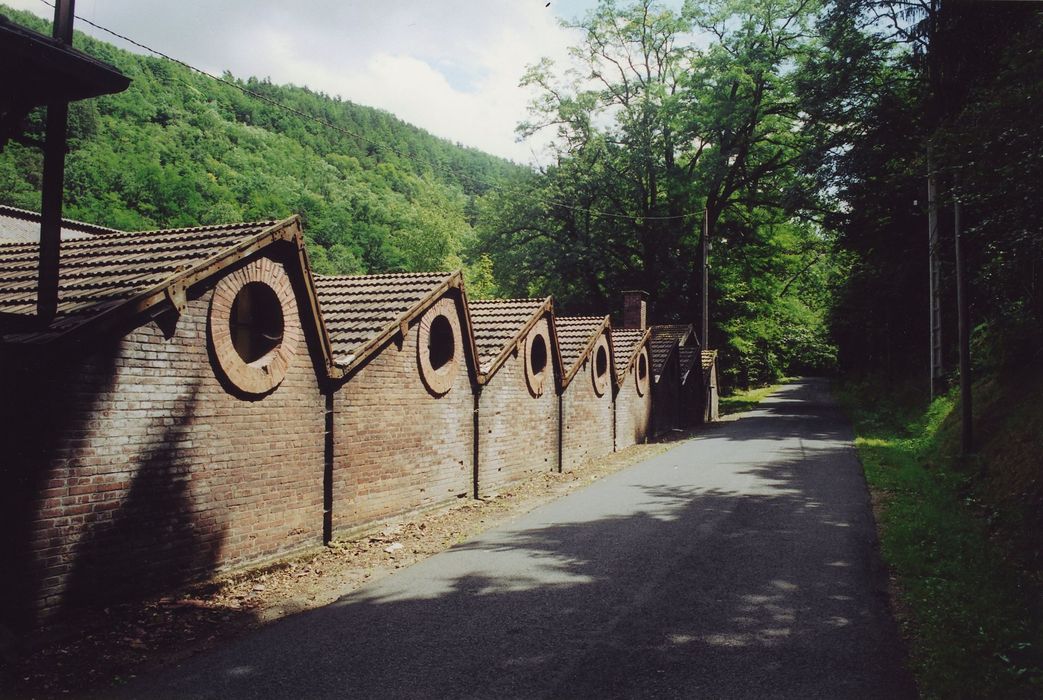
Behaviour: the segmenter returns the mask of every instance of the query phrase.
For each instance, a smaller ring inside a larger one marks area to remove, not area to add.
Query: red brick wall
[[[650,428],[652,404],[651,399],[651,377],[646,381],[643,395],[639,393],[636,379],[637,363],[634,363],[627,371],[616,395],[615,419],[616,429],[615,449],[621,450],[632,445],[643,443],[650,437]]]
[[[611,385],[602,397],[596,394],[592,379],[593,356],[589,356],[562,394],[562,468],[567,471],[576,468],[585,462],[613,452],[613,428],[614,420]],[[612,372],[610,360],[608,372]]]
[[[194,293],[172,329],[167,318],[63,348],[23,354],[9,348],[4,358],[3,447],[7,459],[0,484],[5,541],[0,547],[0,576],[4,584],[3,614],[17,628],[35,624],[33,609],[41,606],[49,613],[68,605],[174,588],[187,581],[322,541],[323,402],[313,361],[306,347],[295,355],[283,382],[267,396],[246,398],[231,391],[216,371],[206,337],[212,289]],[[287,328],[301,325],[295,310],[286,320]]]
[[[535,472],[558,470],[558,401],[553,371],[553,363],[549,362],[547,378],[543,394],[537,398],[530,390],[525,375],[523,349],[512,354],[483,387],[479,399],[479,431],[478,435],[479,495],[497,492],[504,484]],[[540,325],[546,327],[545,319]]]
[[[335,391],[334,402],[333,530],[342,531],[473,494],[473,374],[466,357],[458,355],[460,366],[449,392],[437,397],[423,383],[418,366],[418,322],[413,322],[405,339],[391,340]],[[452,318],[458,353],[463,353],[459,314]]]

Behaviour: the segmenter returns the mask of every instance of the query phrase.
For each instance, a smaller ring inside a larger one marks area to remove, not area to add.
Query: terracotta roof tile
[[[637,329],[615,329],[611,332],[613,353],[615,360],[617,378],[621,377],[626,371],[632,356],[636,350],[639,343],[644,336],[646,331]]]
[[[63,241],[60,253],[58,307],[54,320],[47,327],[30,331],[3,333],[3,320],[0,325],[3,340],[10,342],[43,342],[88,322],[102,312],[119,305],[142,293],[159,286],[178,272],[190,269],[231,248],[276,226],[278,221],[263,222],[143,232],[101,232],[86,238]],[[1,242],[0,247],[0,313],[32,319],[36,312],[36,295],[39,243]]]
[[[651,358],[653,374],[657,376],[661,374],[673,348],[679,344],[687,341],[693,332],[691,324],[652,325]]]
[[[701,365],[704,372],[710,369],[716,360],[717,354],[717,350],[703,350],[701,353]]]
[[[452,276],[449,272],[429,272],[425,273],[400,273],[357,276],[314,276],[317,297],[337,363],[352,358],[367,344],[389,328],[395,325],[438,287]]]
[[[482,372],[488,371],[492,364],[506,347],[516,340],[523,327],[539,312],[543,310],[545,299],[494,299],[490,300],[473,300],[469,302],[471,319]]]
[[[21,242],[38,242],[40,234],[41,214],[31,211],[0,205],[0,242],[16,241]],[[117,233],[116,230],[84,223],[63,218],[61,229],[61,239],[65,241],[89,237],[94,234],[105,233]]]
[[[555,323],[562,360],[566,376],[582,358],[582,352],[595,334],[601,328],[605,321],[605,317],[600,316],[556,317]]]

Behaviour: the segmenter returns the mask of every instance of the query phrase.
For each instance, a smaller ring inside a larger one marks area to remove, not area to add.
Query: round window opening
[[[645,355],[641,354],[638,359],[638,380],[643,382],[647,377],[648,373],[647,362]]]
[[[250,282],[242,287],[234,299],[229,317],[229,326],[233,347],[245,363],[251,364],[263,359],[270,353],[279,347],[283,339],[284,325],[282,305],[275,291],[269,286],[261,282]]]
[[[434,318],[431,323],[428,341],[428,356],[431,368],[438,371],[447,366],[455,358],[455,345],[453,328],[448,318],[442,314]]]
[[[542,335],[536,335],[533,339],[530,348],[530,356],[529,358],[531,370],[533,375],[539,375],[546,369],[548,358],[548,354],[546,342]]]
[[[598,347],[595,360],[595,371],[598,378],[602,377],[607,372],[608,360],[607,352],[604,347]]]

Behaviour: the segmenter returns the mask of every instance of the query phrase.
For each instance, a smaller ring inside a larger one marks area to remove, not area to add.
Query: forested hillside
[[[224,84],[166,60],[135,55],[78,34],[75,45],[123,70],[134,80],[127,92],[73,105],[66,187],[67,216],[130,230],[302,214],[315,268],[321,272],[371,272],[465,266],[470,294],[555,295],[559,310],[570,313],[618,311],[621,289],[646,288],[652,295],[652,320],[700,322],[702,267],[699,249],[705,208],[713,247],[710,283],[711,346],[720,347],[729,384],[756,383],[794,372],[829,369],[835,352],[827,338],[825,321],[836,268],[830,255],[833,234],[821,225],[821,208],[808,178],[797,166],[804,147],[793,97],[793,63],[811,45],[805,34],[787,29],[787,21],[806,29],[815,15],[809,5],[788,2],[773,10],[719,2],[678,14],[647,3],[624,9],[607,2],[581,23],[589,38],[577,51],[600,86],[559,84],[554,73],[566,69],[543,63],[520,78],[538,94],[531,123],[520,126],[522,135],[556,124],[558,150],[538,172],[441,141],[384,113],[297,88],[226,75]],[[11,143],[0,155],[0,201],[37,209],[40,149]],[[604,54],[613,60],[636,59],[662,41],[662,55],[619,80],[595,51],[605,39]],[[693,31],[707,32],[727,28],[718,45],[705,53],[692,43]],[[244,93],[236,85],[332,124],[327,127]],[[46,23],[22,13],[7,12],[18,22],[47,32]],[[779,40],[769,55],[761,51],[769,35]],[[38,114],[29,137],[42,131]]]
[[[325,273],[349,273],[460,267],[472,238],[476,197],[507,180],[526,176],[529,170],[487,154],[441,140],[384,112],[295,87],[273,85],[268,81],[224,76],[226,80],[334,125],[325,127],[167,60],[136,55],[77,32],[75,46],[117,67],[134,81],[125,93],[74,103],[70,111],[70,151],[67,159],[65,215],[127,231],[302,215],[315,269]],[[38,211],[42,155],[37,145],[9,143],[0,154],[0,202]],[[0,6],[0,12],[19,24],[49,34],[49,24],[29,14]],[[35,114],[27,137],[42,138],[42,114]]]

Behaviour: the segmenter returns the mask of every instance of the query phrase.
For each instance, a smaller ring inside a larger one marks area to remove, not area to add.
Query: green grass
[[[719,400],[719,414],[725,415],[744,412],[752,409],[765,398],[789,380],[783,380],[781,383],[735,392],[728,396],[722,396]]]
[[[954,398],[940,397],[924,408],[869,383],[842,387],[838,393],[853,420],[857,435],[856,443],[869,483],[880,499],[879,524],[883,555],[896,578],[903,631],[909,642],[910,664],[925,698],[1043,697],[1043,626],[1039,617],[1039,587],[1003,556],[1003,550],[990,540],[990,531],[975,493],[977,465],[963,464],[954,456]]]

